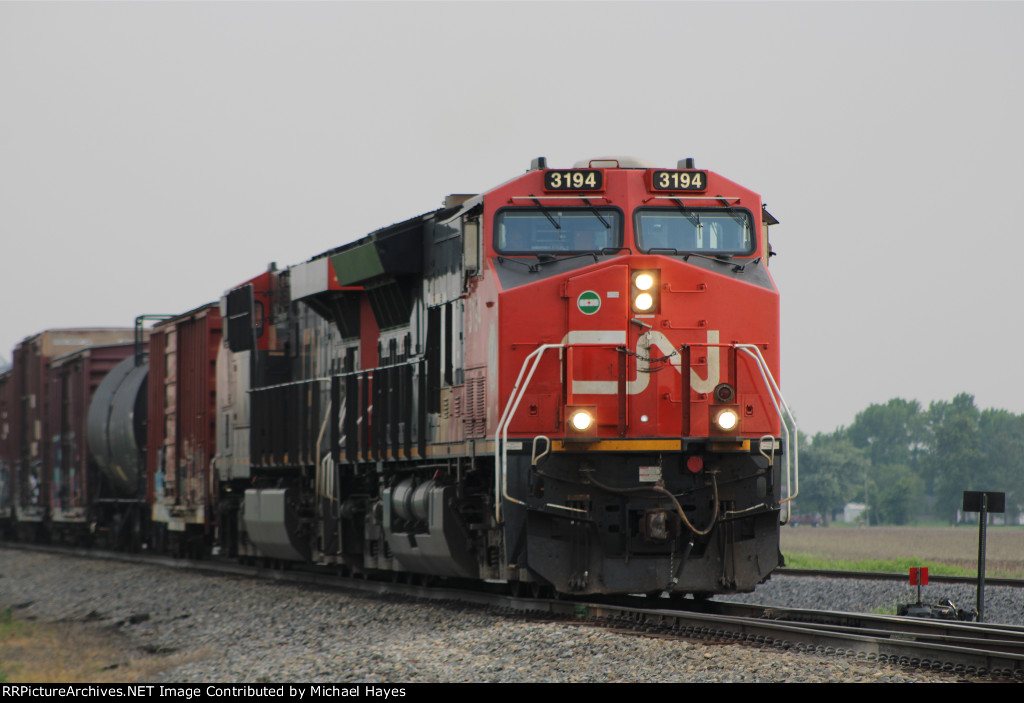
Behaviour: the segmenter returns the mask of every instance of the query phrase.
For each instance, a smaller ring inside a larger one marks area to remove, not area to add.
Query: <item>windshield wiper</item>
[[[679,198],[672,198],[679,210],[695,227],[701,227],[699,214],[694,214],[688,211],[686,207]],[[731,208],[724,211],[725,214],[738,224],[745,227],[748,222],[747,216],[742,213],[733,211]],[[720,199],[720,202],[727,208],[729,208],[728,200]]]
[[[535,195],[530,194],[530,197],[536,205],[538,209],[542,212],[556,230],[561,230],[561,227]]]
[[[611,229],[610,223],[605,219],[594,205],[585,197],[579,198],[590,208],[593,213],[606,228],[607,229]]]
[[[698,228],[701,226],[700,223],[699,215],[689,212],[679,198],[672,198],[679,210],[694,226]]]

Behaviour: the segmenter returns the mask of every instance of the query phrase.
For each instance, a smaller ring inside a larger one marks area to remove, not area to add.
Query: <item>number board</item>
[[[592,169],[583,170],[549,170],[544,173],[544,189],[550,191],[598,191],[603,190],[603,171]]]
[[[707,189],[707,171],[671,170],[654,170],[651,175],[651,189],[657,191],[702,191]]]

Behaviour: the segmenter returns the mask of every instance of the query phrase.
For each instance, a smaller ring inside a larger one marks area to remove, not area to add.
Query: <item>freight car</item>
[[[134,342],[134,331],[129,328],[78,328],[46,331],[27,338],[14,349],[12,367],[0,382],[0,501],[0,519],[4,520],[4,527],[27,539],[47,538],[51,529],[78,531],[67,525],[83,524],[93,501],[84,478],[85,445],[77,440],[83,436],[85,411],[94,388],[110,367],[103,357],[121,355],[117,346]]]
[[[751,590],[779,564],[779,514],[797,491],[789,478],[795,458],[779,387],[779,293],[769,272],[768,214],[758,195],[687,160],[667,169],[629,158],[607,158],[555,170],[538,158],[526,173],[480,195],[449,196],[440,210],[406,220],[281,271],[274,267],[226,293],[220,302],[158,324],[150,341],[147,439],[137,448],[150,524],[143,528],[152,546],[194,552],[212,549],[250,561],[317,563],[349,573],[411,575],[506,582],[517,591],[577,593],[709,593]]]

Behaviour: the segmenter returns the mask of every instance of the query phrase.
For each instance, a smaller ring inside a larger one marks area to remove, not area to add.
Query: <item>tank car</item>
[[[607,158],[555,170],[538,158],[526,173],[480,195],[449,196],[443,208],[387,227],[280,272],[273,271],[225,294],[220,308],[228,322],[217,399],[224,434],[215,462],[221,487],[221,545],[250,557],[338,564],[346,570],[502,581],[527,591],[577,593],[709,593],[751,590],[779,565],[778,533],[782,506],[791,494],[784,403],[779,392],[779,296],[769,271],[768,214],[757,194],[688,160],[668,169],[629,158]]]
[[[92,503],[93,507],[92,538],[100,546],[137,551],[147,544],[150,537],[149,523],[150,511],[146,493],[147,478],[145,457],[148,415],[148,334],[142,327],[142,318],[136,321],[136,338],[131,350],[103,379],[92,396],[83,432],[96,470],[94,479],[97,486]]]

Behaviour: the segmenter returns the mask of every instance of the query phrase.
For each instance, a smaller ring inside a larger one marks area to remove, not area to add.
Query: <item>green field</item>
[[[927,566],[932,574],[961,575],[974,576],[977,572],[978,546],[978,527],[832,527],[783,526],[781,537],[782,551],[789,567],[903,572],[911,566]],[[987,530],[986,575],[994,577],[1024,578],[1024,527],[1000,527]]]

